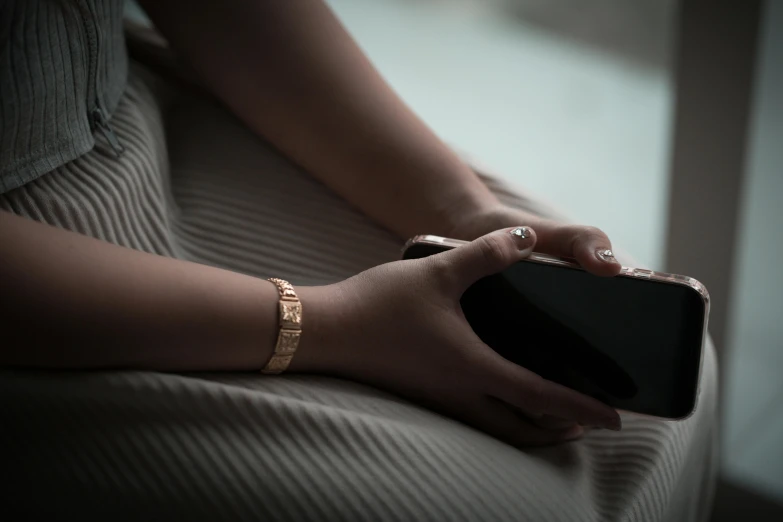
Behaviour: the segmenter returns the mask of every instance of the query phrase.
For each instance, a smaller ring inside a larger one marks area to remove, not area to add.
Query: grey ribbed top
[[[123,33],[123,0],[2,0],[0,4],[0,193],[14,189],[84,154],[94,146],[93,132],[102,119],[107,120],[114,111],[126,85],[128,64]]]

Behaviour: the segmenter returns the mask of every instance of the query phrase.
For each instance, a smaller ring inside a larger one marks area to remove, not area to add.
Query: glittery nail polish
[[[610,249],[601,248],[596,251],[596,256],[603,261],[613,263],[617,261],[613,253]]]
[[[525,239],[530,237],[531,236],[530,232],[528,228],[523,226],[524,227],[518,227],[510,231],[510,234],[522,239]]]

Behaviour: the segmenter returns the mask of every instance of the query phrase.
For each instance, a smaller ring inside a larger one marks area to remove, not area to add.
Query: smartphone
[[[588,273],[572,260],[535,253],[502,272],[477,281],[462,296],[461,305],[467,321],[483,342],[507,359],[551,380],[593,397],[617,409],[668,419],[685,419],[696,407],[709,308],[709,297],[706,288],[694,278],[623,266],[620,275],[611,278],[599,277]],[[426,235],[410,239],[404,249],[403,259],[423,258],[460,246],[464,241]]]

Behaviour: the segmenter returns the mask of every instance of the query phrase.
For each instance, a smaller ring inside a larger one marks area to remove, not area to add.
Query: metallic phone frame
[[[615,277],[622,277],[676,285],[688,287],[698,293],[704,305],[703,331],[701,340],[698,379],[693,409],[685,416],[677,418],[660,417],[634,412],[628,412],[635,415],[650,418],[668,420],[685,420],[695,412],[701,395],[701,385],[704,357],[704,350],[707,334],[710,303],[709,293],[704,285],[696,279],[686,276],[661,272],[638,268],[622,266],[620,273]],[[412,246],[420,244],[454,248],[468,243],[468,241],[446,238],[434,235],[417,235],[407,241],[402,249],[403,253]],[[585,271],[582,267],[572,259],[562,258],[545,254],[533,252],[523,261],[575,269]]]

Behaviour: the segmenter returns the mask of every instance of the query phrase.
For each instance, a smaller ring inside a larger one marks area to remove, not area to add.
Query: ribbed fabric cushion
[[[91,149],[94,143],[89,114],[98,107],[109,115],[114,111],[125,87],[128,63],[123,34],[123,0],[3,0],[0,4],[0,193],[16,188],[78,157]]]
[[[709,512],[715,474],[716,370],[713,348],[707,344],[698,410],[683,422],[665,422],[625,415],[623,432],[594,431],[581,441],[548,448],[518,450],[461,424],[372,388],[316,376],[267,377],[254,374],[166,374],[150,372],[84,373],[5,372],[0,377],[0,459],[4,485],[0,489],[4,514],[11,520],[444,520],[621,521],[704,520]],[[279,276],[301,285],[331,282],[399,256],[400,243],[276,153],[212,103],[170,89],[136,70],[112,122],[127,151],[119,160],[102,141],[90,153],[0,197],[0,208],[141,250],[207,263],[264,277]],[[527,208],[536,206],[493,180],[486,181],[508,203]]]

